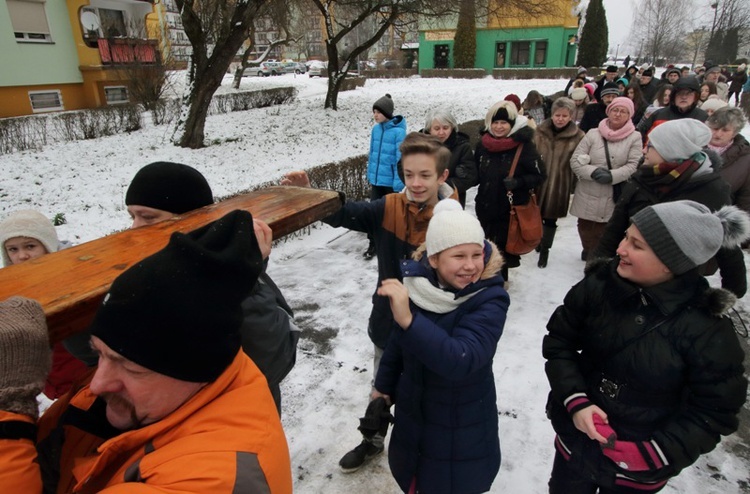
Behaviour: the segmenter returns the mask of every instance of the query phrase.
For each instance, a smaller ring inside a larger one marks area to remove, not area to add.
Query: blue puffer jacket
[[[418,492],[461,494],[485,492],[489,490],[500,466],[500,454],[496,395],[492,364],[498,341],[502,333],[510,299],[498,274],[503,260],[494,246],[487,241],[485,252],[486,266],[480,280],[457,293],[443,291],[442,297],[433,295],[438,289],[434,270],[428,266],[425,255],[421,262],[402,261],[402,270],[412,303],[413,322],[407,330],[394,331],[382,358],[375,384],[376,389],[392,397],[395,404],[395,423],[389,447],[389,462],[392,474],[403,491],[407,492],[414,476]],[[440,313],[418,308],[415,303],[423,305],[441,304]],[[420,291],[426,294],[421,303],[418,297]]]
[[[398,175],[397,166],[401,158],[399,147],[406,135],[406,122],[403,116],[398,115],[386,122],[375,124],[372,130],[367,175],[369,181],[372,185],[390,187],[396,192],[403,190],[404,186]]]

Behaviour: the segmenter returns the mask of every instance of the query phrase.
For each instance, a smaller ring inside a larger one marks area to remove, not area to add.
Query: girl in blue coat
[[[389,463],[393,475],[403,492],[426,493],[478,493],[488,491],[499,469],[500,457],[496,395],[492,365],[497,344],[502,333],[509,303],[500,272],[503,260],[495,245],[484,239],[484,233],[477,219],[464,211],[456,200],[446,199],[436,206],[426,234],[426,241],[414,254],[414,260],[402,262],[403,284],[395,279],[384,280],[377,294],[389,297],[395,320],[403,331],[394,332],[385,350],[376,379],[373,399],[382,397],[395,404],[395,423],[389,447]]]

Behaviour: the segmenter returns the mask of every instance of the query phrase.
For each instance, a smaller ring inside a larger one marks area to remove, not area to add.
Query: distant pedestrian
[[[404,188],[404,183],[399,179],[398,167],[401,157],[399,146],[406,136],[407,127],[404,117],[400,115],[394,115],[394,103],[390,94],[386,94],[373,104],[372,111],[375,124],[372,128],[367,171],[367,177],[371,185],[371,192],[370,199],[375,200],[394,192],[401,192]],[[370,242],[363,256],[367,259],[373,258],[376,253],[376,245],[373,238],[369,237]]]

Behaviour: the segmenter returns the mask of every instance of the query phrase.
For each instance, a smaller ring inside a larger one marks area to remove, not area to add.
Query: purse
[[[515,205],[513,202],[513,195],[512,191],[508,191],[506,195],[510,204],[510,215],[508,235],[506,245],[505,252],[516,255],[522,255],[531,252],[540,244],[543,234],[541,213],[539,208],[534,190],[530,188],[528,204],[522,205]],[[513,177],[523,146],[521,143],[517,148],[508,177]]]

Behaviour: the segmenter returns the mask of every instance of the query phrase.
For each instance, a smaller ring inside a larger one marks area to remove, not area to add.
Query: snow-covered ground
[[[367,153],[373,102],[387,92],[393,96],[397,113],[405,116],[411,130],[421,129],[427,109],[447,105],[460,121],[482,118],[490,105],[512,92],[523,98],[531,88],[547,95],[565,87],[565,80],[500,81],[489,78],[477,80],[421,79],[368,80],[364,88],[339,94],[339,111],[322,110],[327,80],[290,75],[272,78],[244,77],[242,89],[294,84],[299,90],[299,100],[288,105],[209,117],[205,137],[216,144],[196,151],[171,146],[169,128],[150,126],[133,134],[50,146],[40,151],[0,156],[0,217],[20,208],[34,208],[50,216],[64,212],[68,224],[58,227],[59,236],[79,244],[130,226],[123,199],[128,184],[139,167],[156,160],[180,161],[195,167],[205,174],[216,196],[224,196],[259,183],[280,179],[283,173]],[[304,330],[296,366],[283,384],[283,421],[290,447],[296,493],[397,493],[384,455],[354,474],[342,474],[336,465],[340,457],[361,440],[356,428],[366,406],[372,370],[372,345],[365,331],[377,275],[375,261],[365,261],[361,255],[367,245],[364,235],[318,224],[307,234],[276,244],[269,270],[295,310],[298,323]],[[575,218],[562,219],[547,269],[536,268],[536,253],[524,256],[521,267],[510,271],[511,306],[505,329],[494,360],[503,461],[491,493],[544,493],[554,454],[552,429],[543,412],[548,390],[540,343],[549,317],[569,288],[583,276]],[[669,484],[664,493],[736,493],[747,487],[750,471],[748,463],[728,452],[728,446],[740,440],[734,435]],[[474,191],[469,192],[468,208],[472,210]],[[220,91],[228,91],[229,77]]]

